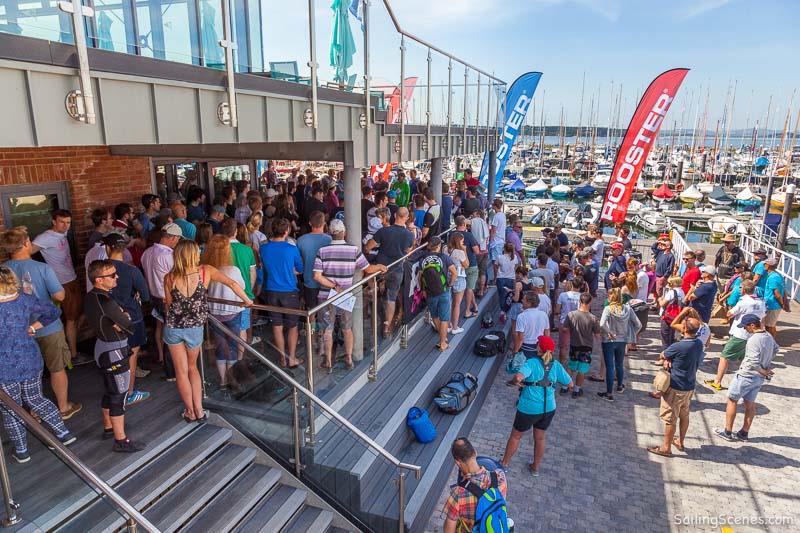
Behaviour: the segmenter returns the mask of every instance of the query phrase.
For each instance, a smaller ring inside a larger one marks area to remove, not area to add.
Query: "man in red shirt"
[[[464,170],[464,180],[467,188],[480,186],[480,181],[473,176],[473,171],[470,167]]]
[[[683,258],[686,268],[683,276],[682,289],[686,295],[697,282],[701,276],[700,268],[696,264],[696,254],[692,251],[685,251]]]

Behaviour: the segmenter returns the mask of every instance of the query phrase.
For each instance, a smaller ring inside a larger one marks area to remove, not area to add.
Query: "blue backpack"
[[[498,480],[496,472],[492,471],[490,474],[491,478],[491,484],[489,488],[485,490],[478,485],[470,482],[469,480],[465,480],[459,485],[478,499],[475,516],[475,522],[472,531],[474,533],[509,533],[508,523],[507,508],[505,499],[499,489]]]

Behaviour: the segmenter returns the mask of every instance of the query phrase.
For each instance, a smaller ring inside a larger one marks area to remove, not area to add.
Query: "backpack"
[[[661,318],[666,323],[671,325],[673,321],[678,315],[682,311],[682,306],[680,305],[678,295],[674,288],[673,290],[674,298],[665,308]]]
[[[447,288],[447,280],[446,273],[443,268],[443,261],[438,255],[432,254],[422,259],[421,266],[421,273],[422,285],[428,296],[438,296],[444,293]]]
[[[499,485],[496,471],[490,472],[491,480],[491,484],[489,488],[485,490],[478,485],[466,480],[459,485],[477,498],[477,503],[472,533],[509,533],[508,523],[507,508],[505,499],[499,489]]]
[[[549,364],[544,364],[543,359],[538,355],[527,359],[538,359],[544,369],[544,374],[541,380],[533,381],[523,381],[524,386],[537,386],[546,389],[543,391],[544,403],[544,412],[547,412],[547,387],[556,387],[557,384],[550,380],[550,372],[554,364],[555,360],[551,360]],[[521,390],[519,394],[523,394]]]
[[[501,354],[505,351],[505,341],[506,341],[504,332],[498,330],[494,330],[476,340],[473,349],[474,354],[483,357],[492,357],[496,355]]]
[[[469,373],[454,372],[448,383],[438,390],[434,401],[439,409],[443,412],[450,414],[455,414],[465,409],[469,404],[477,388],[478,384],[477,378]]]

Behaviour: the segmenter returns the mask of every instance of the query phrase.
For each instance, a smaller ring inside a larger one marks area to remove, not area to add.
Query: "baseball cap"
[[[106,246],[113,248],[119,245],[125,246],[126,242],[125,237],[117,232],[110,232],[102,238],[102,243]]]
[[[761,325],[761,320],[757,315],[753,314],[745,314],[739,322],[738,327],[742,328],[749,325]]]
[[[397,197],[397,193],[395,190],[391,190],[387,193],[387,197],[391,199],[396,199]]]
[[[775,267],[778,266],[779,262],[779,260],[778,259],[773,257],[765,260],[765,264]]]
[[[702,273],[706,273],[711,275],[714,276],[718,273],[715,267],[710,265],[706,265],[702,267],[701,266],[700,270]]]
[[[215,205],[212,207],[212,211],[219,213],[226,213],[226,208],[223,206],[219,205]]]
[[[618,241],[613,243],[610,246],[611,249],[623,249],[624,247],[622,243]]]
[[[168,223],[162,227],[162,233],[167,235],[174,236],[183,237],[181,227],[174,223]]]
[[[334,219],[329,222],[329,234],[333,235],[345,232],[345,226],[344,222],[338,219]]]
[[[555,350],[555,342],[551,337],[547,336],[538,336],[538,344],[539,348],[546,352]]]
[[[369,217],[368,222],[368,231],[373,234],[382,228],[381,220],[377,217]]]
[[[265,195],[267,198],[271,198],[277,196],[278,192],[271,188],[270,188],[265,191]]]
[[[658,235],[658,240],[669,240],[670,238],[669,234],[667,233],[662,233]]]
[[[748,264],[743,262],[739,262],[734,265],[734,268],[737,269],[745,270],[749,269],[749,265]]]
[[[531,281],[532,285],[537,288],[543,288],[544,286],[544,280],[540,277],[533,277]]]
[[[759,248],[753,252],[753,255],[760,255],[765,256],[767,255],[767,251],[763,248]]]

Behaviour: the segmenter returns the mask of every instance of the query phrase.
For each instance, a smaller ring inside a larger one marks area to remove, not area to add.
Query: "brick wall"
[[[114,207],[117,203],[128,202],[138,209],[141,195],[152,191],[149,157],[111,156],[108,147],[50,147],[32,149],[28,148],[0,148],[0,186],[26,184],[49,183],[59,181],[68,181],[71,204],[69,208],[73,214],[73,225],[79,253],[85,254],[88,236],[93,228],[89,215],[95,207]],[[0,213],[0,227],[3,227],[2,213]]]

